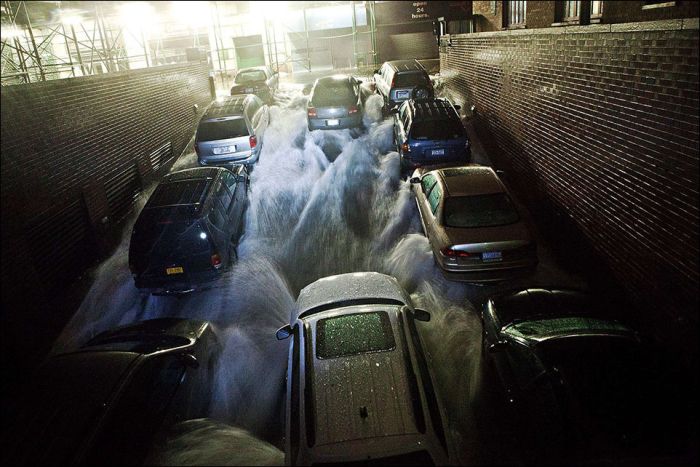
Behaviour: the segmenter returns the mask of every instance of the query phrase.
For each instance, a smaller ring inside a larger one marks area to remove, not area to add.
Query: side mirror
[[[509,342],[505,341],[498,341],[493,344],[492,344],[488,347],[488,351],[492,353],[495,352],[501,351],[507,348]]]
[[[377,69],[376,68],[373,72],[373,74],[379,74],[379,70]]]
[[[504,171],[500,169],[496,169],[495,171],[499,178],[505,176],[505,171]]]
[[[389,111],[389,114],[398,114],[399,110],[398,106],[394,106],[396,107],[392,107]]]
[[[416,320],[425,322],[429,322],[431,318],[431,316],[429,312],[425,310],[416,308],[413,313],[413,316]]]
[[[356,80],[356,84],[358,84],[358,85],[363,83],[363,81],[361,80]]]
[[[199,108],[198,104],[194,104],[193,107],[193,111],[196,116],[199,110]]]
[[[308,95],[311,91],[313,86],[314,85],[308,84],[304,86],[302,92],[304,95]]]
[[[470,107],[470,111],[472,115],[476,113],[476,107],[475,105],[471,105]]]
[[[461,110],[462,107],[459,105],[454,105],[454,107],[457,111]]]
[[[179,355],[179,357],[183,364],[187,367],[195,369],[199,368],[199,363],[197,359],[193,354],[189,353],[184,353]]]
[[[285,325],[277,330],[276,332],[276,336],[277,340],[284,340],[288,338],[292,333],[292,329],[291,325]]]
[[[421,181],[420,177],[413,177],[409,180],[411,184],[419,184]]]

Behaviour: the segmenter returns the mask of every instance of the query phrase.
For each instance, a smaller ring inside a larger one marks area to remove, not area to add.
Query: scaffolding
[[[250,36],[252,30],[261,37],[261,44],[247,47],[261,47],[264,52],[263,61],[274,69],[293,72],[296,66],[309,71],[320,65],[320,54],[313,55],[312,50],[351,39],[351,58],[338,65],[331,56],[331,66],[363,68],[377,66],[376,26],[373,1],[289,2],[290,12],[303,16],[303,27],[291,30],[281,18],[271,19],[250,13],[252,2],[201,2],[209,13],[207,24],[198,28],[191,25],[174,27],[163,22],[160,30],[152,30],[153,26],[131,27],[120,20],[119,8],[126,5],[146,2],[86,2],[64,1],[49,2],[1,1],[2,38],[0,56],[0,84],[8,85],[101,74],[181,62],[208,60],[214,75],[221,75],[222,81],[239,67],[239,55],[246,46],[235,43],[238,36]],[[342,34],[331,30],[321,37],[308,20],[308,13],[329,6],[352,6],[351,32]],[[164,2],[150,2],[155,19],[165,18]],[[366,13],[366,24],[358,25],[357,8],[363,8]],[[294,43],[289,37],[302,38]]]

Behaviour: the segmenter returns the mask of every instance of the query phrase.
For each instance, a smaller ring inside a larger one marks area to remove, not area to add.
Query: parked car
[[[76,351],[51,357],[40,366],[27,388],[24,401],[16,405],[17,413],[13,414],[12,439],[3,450],[13,465],[141,465],[155,437],[179,421],[207,416],[210,401],[213,372],[220,350],[219,344],[210,324],[204,321],[164,318],[133,324],[99,334]]]
[[[394,140],[401,159],[401,169],[403,173],[421,166],[446,163],[465,164],[469,163],[471,158],[471,150],[469,138],[458,114],[459,106],[453,106],[447,99],[439,98],[430,98],[426,99],[410,99],[403,102],[398,109],[391,111],[394,115]]]
[[[524,446],[531,450],[534,463],[551,462],[592,461],[607,465],[658,464],[649,455],[665,457],[664,450],[682,454],[686,442],[683,437],[685,412],[680,406],[688,401],[672,393],[682,385],[672,381],[660,356],[662,352],[655,349],[634,330],[616,318],[620,313],[612,306],[587,294],[575,290],[548,288],[518,290],[499,294],[487,300],[482,311],[484,360],[490,367],[510,412],[502,422],[517,429]],[[665,458],[663,464],[676,465]],[[621,463],[625,459],[638,460]]]
[[[263,142],[262,138],[267,124],[266,114],[267,108],[259,98],[251,94],[217,99],[207,110],[202,117],[196,130],[194,147],[200,166],[230,166],[234,164],[242,164],[251,165],[258,161]]]
[[[416,60],[398,60],[385,62],[380,69],[374,71],[375,91],[382,96],[387,110],[410,98],[427,98],[434,97],[434,88],[427,72],[423,66]]]
[[[129,266],[134,278],[136,287],[143,291],[158,294],[181,294],[200,288],[219,277],[236,258],[236,246],[243,229],[243,216],[247,201],[248,175],[245,166],[237,166],[235,172],[222,168],[193,168],[167,174],[156,188],[141,212],[133,228],[129,251]]]
[[[412,185],[425,234],[429,241],[436,262],[448,279],[472,282],[490,282],[510,278],[518,273],[532,270],[537,263],[536,243],[528,225],[503,184],[492,168],[475,165],[443,168],[433,170],[418,168],[410,180]]]
[[[325,277],[305,287],[299,294],[296,310],[289,324],[278,330],[277,339],[285,339],[291,336],[287,374],[285,462],[292,465],[343,463],[442,465],[449,461],[443,408],[433,382],[415,320],[429,321],[429,312],[414,308],[407,294],[393,277],[373,272],[362,272]]]
[[[279,74],[273,71],[267,66],[252,67],[240,69],[234,79],[234,84],[230,91],[231,96],[238,94],[255,94],[265,102],[271,105],[275,93],[279,85]]]
[[[363,103],[361,98],[360,85],[362,81],[346,75],[336,75],[317,79],[311,89],[307,109],[308,126],[309,130],[324,129],[337,129],[357,127],[362,124]]]

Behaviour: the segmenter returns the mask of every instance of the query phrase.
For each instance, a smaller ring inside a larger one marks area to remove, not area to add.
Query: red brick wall
[[[452,36],[452,47],[441,47],[441,72],[449,77],[447,86],[466,109],[472,102],[477,106],[476,125],[494,137],[498,146],[492,158],[506,169],[520,191],[535,195],[531,199],[552,205],[572,221],[626,289],[627,293],[644,311],[649,325],[661,333],[683,331],[696,341],[698,302],[698,156],[698,20],[674,20],[665,22],[582,26]]]

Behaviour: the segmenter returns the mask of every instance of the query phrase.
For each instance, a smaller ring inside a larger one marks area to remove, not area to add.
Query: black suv
[[[470,142],[458,114],[459,106],[454,106],[445,98],[429,98],[427,99],[411,99],[406,101],[397,109],[391,109],[394,116],[394,139],[397,150],[401,157],[401,171],[405,173],[421,166],[448,163],[465,164],[469,162],[471,158]]]
[[[434,89],[428,74],[424,67],[417,60],[399,60],[385,62],[380,69],[374,71],[375,91],[383,97],[386,109],[390,109],[404,101],[410,98],[428,98],[434,96]]]
[[[192,291],[217,278],[236,258],[235,248],[243,229],[243,215],[247,200],[248,174],[244,165],[235,166],[234,171],[223,168],[193,168],[170,173],[160,183],[138,217],[132,232],[129,253],[129,266],[135,280],[136,287],[143,291],[158,294],[178,294]]]

